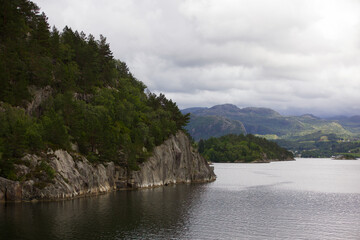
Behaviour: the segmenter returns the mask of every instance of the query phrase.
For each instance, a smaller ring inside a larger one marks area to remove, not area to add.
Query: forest
[[[112,161],[133,170],[138,169],[138,165],[151,155],[153,148],[184,127],[189,119],[189,114],[183,115],[173,101],[168,99],[162,94],[157,95],[148,91],[145,85],[133,76],[125,62],[115,59],[104,36],[97,39],[91,34],[87,35],[83,32],[73,31],[69,26],[60,31],[54,27],[51,30],[45,14],[40,12],[36,4],[27,0],[1,1],[0,21],[0,176],[15,180],[13,169],[14,163],[18,163],[25,154],[39,154],[49,149],[62,149],[79,152],[92,162],[101,162]]]
[[[360,141],[349,141],[339,140],[337,137],[331,138],[332,137],[324,138],[328,136],[333,136],[333,134],[325,135],[324,133],[322,139],[313,140],[313,139],[305,141],[287,140],[275,140],[275,142],[281,146],[294,152],[298,155],[302,157],[309,158],[329,158],[333,156],[340,155],[346,155],[354,157],[352,158],[360,157]]]
[[[266,140],[265,138],[257,137],[251,134],[246,135],[238,135],[230,134],[217,138],[212,137],[206,140],[201,139],[198,143],[198,149],[201,154],[209,161],[214,162],[250,162],[259,161],[259,162],[275,160],[291,160],[295,157],[292,153],[283,148],[279,147],[276,143]]]

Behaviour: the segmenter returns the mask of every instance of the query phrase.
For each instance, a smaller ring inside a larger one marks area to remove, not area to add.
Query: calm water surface
[[[53,202],[0,204],[0,239],[360,239],[360,161],[338,161],[327,159],[297,159],[297,161],[262,164],[215,164],[215,172],[218,178],[214,183],[170,186],[152,189],[116,192],[96,197],[83,198],[67,201]]]

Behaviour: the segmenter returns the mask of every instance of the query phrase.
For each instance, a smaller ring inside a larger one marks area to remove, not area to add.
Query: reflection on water
[[[183,231],[194,201],[198,201],[202,192],[196,190],[202,185],[180,185],[178,186],[173,186],[135,191],[125,191],[107,194],[96,197],[81,198],[68,201],[29,203],[9,203],[0,205],[1,209],[0,234],[0,239],[21,239],[24,237],[30,239],[92,239],[137,238],[145,235],[149,237],[158,235],[171,236],[176,237],[181,235]]]
[[[266,164],[214,164],[218,180],[209,184],[201,184],[170,186],[160,188],[118,192],[94,197],[76,199],[68,201],[29,203],[17,203],[0,204],[0,239],[236,239],[360,239],[360,161],[333,161],[326,159],[301,159],[297,161]]]

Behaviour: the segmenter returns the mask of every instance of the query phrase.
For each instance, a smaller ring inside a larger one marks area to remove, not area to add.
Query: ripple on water
[[[331,240],[344,239],[360,239],[360,162],[333,162],[325,160],[304,161],[270,164],[214,164],[218,180],[209,184],[180,185],[161,188],[119,192],[103,195],[98,197],[75,199],[70,201],[30,204],[32,203],[0,205],[0,239],[327,239]]]

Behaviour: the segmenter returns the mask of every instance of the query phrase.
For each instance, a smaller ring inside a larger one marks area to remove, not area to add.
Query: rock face
[[[26,108],[26,113],[29,114],[39,115],[42,110],[41,107],[41,103],[45,102],[51,95],[53,90],[52,89],[50,86],[47,86],[43,88],[37,89],[36,87],[32,86],[33,87],[29,87],[29,91],[33,96],[33,100],[30,102],[28,104]]]
[[[207,163],[205,159],[201,157],[199,153],[193,149],[187,137],[183,132],[179,132],[176,136],[173,136],[160,146],[155,148],[153,156],[140,166],[141,170],[136,172],[132,172],[131,177],[136,187],[149,187],[158,186],[177,183],[204,182],[212,181],[216,178],[212,170]]]
[[[115,165],[112,162],[103,164],[92,164],[85,158],[77,154],[70,154],[64,150],[49,151],[46,156],[39,157],[35,155],[26,155],[23,159],[26,165],[16,165],[18,177],[27,179],[22,182],[5,179],[0,177],[0,201],[9,200],[7,201],[51,200],[73,198],[73,197],[98,194],[120,189],[151,187],[177,183],[203,182],[207,182],[215,180],[216,176],[205,160],[195,151],[192,148],[188,138],[183,132],[178,132],[176,136],[172,136],[161,145],[155,148],[153,155],[145,162],[140,165],[140,170],[129,172],[125,169]],[[51,179],[45,172],[48,168],[55,170]]]

